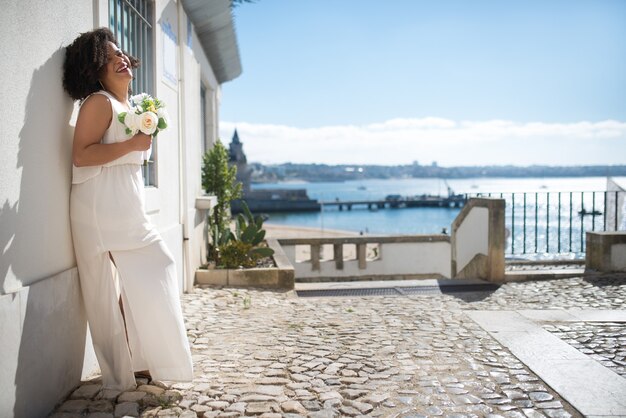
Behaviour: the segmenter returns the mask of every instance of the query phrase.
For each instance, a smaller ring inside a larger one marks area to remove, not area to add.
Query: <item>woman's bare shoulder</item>
[[[110,118],[112,114],[111,106],[111,102],[108,96],[101,94],[95,93],[87,97],[81,105],[80,113],[84,115],[91,115],[95,114],[103,116],[107,116]]]

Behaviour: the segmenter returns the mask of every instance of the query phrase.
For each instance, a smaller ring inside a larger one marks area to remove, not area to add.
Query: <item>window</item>
[[[109,26],[120,44],[121,49],[138,58],[142,64],[134,72],[135,77],[131,85],[133,93],[143,92],[154,95],[153,46],[153,5],[151,0],[109,0]],[[143,168],[144,184],[148,186],[156,186],[157,141],[153,141],[151,158]]]

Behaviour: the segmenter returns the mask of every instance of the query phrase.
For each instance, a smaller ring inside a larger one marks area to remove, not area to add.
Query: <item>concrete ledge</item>
[[[294,269],[281,247],[276,239],[267,239],[268,246],[274,250],[274,254],[273,258],[276,265],[275,268],[226,269],[200,269],[196,270],[195,277],[196,284],[239,287],[248,287],[290,290],[294,289]]]
[[[481,280],[467,279],[444,279],[426,278],[428,279],[406,280],[363,281],[309,282],[311,283],[299,282],[295,284],[295,290],[316,290],[339,289],[373,289],[393,287],[420,287],[418,286],[430,287],[434,286],[444,288],[447,286],[470,285],[484,285],[489,283]]]
[[[406,235],[384,236],[372,236],[374,235],[360,236],[332,237],[314,238],[289,238],[277,239],[281,244],[290,246],[295,245],[313,245],[336,244],[366,244],[389,243],[410,243],[433,242],[450,242],[450,237],[447,235],[436,234],[432,235]]]
[[[443,275],[436,273],[431,273],[427,274],[420,274],[402,275],[398,274],[394,275],[368,275],[364,274],[363,276],[331,276],[309,277],[301,277],[296,279],[296,283],[322,283],[345,282],[364,282],[368,283],[375,282],[390,282],[423,280],[436,279],[446,279]]]
[[[576,277],[581,277],[585,275],[585,270],[582,268],[572,268],[568,269],[551,269],[519,271],[505,272],[505,282],[516,282],[532,280],[545,280],[560,279]]]
[[[616,231],[612,232],[586,232],[586,268],[600,272],[626,272],[626,231]]]
[[[212,195],[206,195],[204,196],[200,196],[196,197],[195,204],[195,208],[201,210],[208,210],[216,206],[217,204],[217,197]]]

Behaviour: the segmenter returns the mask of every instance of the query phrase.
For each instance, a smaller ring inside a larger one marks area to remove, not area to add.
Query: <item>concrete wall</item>
[[[626,232],[620,232],[611,231],[607,232],[586,232],[586,268],[592,270],[600,272],[626,272]]]
[[[504,200],[500,199],[473,198],[469,200],[452,224],[451,233],[451,268],[452,276],[456,278],[464,278],[481,279],[494,282],[504,281],[505,262],[504,257],[505,235],[505,222],[504,218],[505,206]]]
[[[51,0],[47,1],[25,0],[3,4],[0,16],[0,35],[3,58],[0,62],[3,96],[0,107],[3,122],[0,126],[0,305],[0,416],[43,416],[84,377],[98,371],[83,310],[69,224],[69,195],[71,183],[71,149],[75,106],[62,89],[61,81],[65,47],[80,33],[108,24],[108,0]],[[195,33],[192,50],[186,46],[187,21],[180,2],[169,0],[155,0],[155,95],[167,103],[172,125],[158,136],[158,170],[157,187],[146,188],[146,210],[176,259],[181,289],[188,289],[185,274],[193,281],[193,271],[200,261],[203,213],[195,209],[195,198],[200,192],[200,172],[201,151],[199,87],[201,80],[210,87],[211,134],[207,135],[209,144],[213,142],[217,131],[217,112],[220,90]],[[181,65],[179,72],[180,83],[168,83],[163,80],[163,23],[169,23],[178,35],[177,50]]]
[[[184,110],[182,117],[184,121],[181,137],[185,138],[183,152],[185,181],[183,218],[185,244],[187,247],[185,264],[186,268],[186,289],[192,289],[195,270],[206,261],[204,233],[204,222],[206,218],[206,210],[199,210],[196,206],[196,199],[204,194],[201,183],[201,169],[203,153],[212,146],[216,139],[218,122],[216,108],[219,102],[218,95],[220,88],[209,62],[202,48],[196,32],[192,25],[191,45],[186,44],[181,48],[182,68],[183,77],[180,83]],[[179,1],[179,27],[184,29],[184,35],[183,39],[187,40],[187,17]],[[206,113],[203,118],[201,99],[201,85],[207,90],[205,99]],[[205,122],[205,137],[202,136],[202,126]]]
[[[287,257],[295,269],[295,278],[304,280],[308,279],[337,278],[365,278],[386,277],[411,278],[425,276],[450,277],[450,248],[449,237],[436,235],[430,236],[361,237],[346,238],[284,239],[278,240]],[[323,260],[316,261],[314,255],[311,259],[304,261],[296,260],[296,245],[313,245],[311,253],[316,252],[315,245],[319,248],[325,244],[342,245],[342,254],[347,254],[348,250],[343,248],[348,245],[363,245],[362,255],[358,253],[355,259],[345,259],[341,256],[335,254]],[[366,244],[370,244],[370,250],[365,249]],[[371,247],[376,248],[375,252]]]
[[[0,417],[45,416],[58,400],[80,380],[85,362],[85,374],[93,373],[95,367],[94,356],[86,331],[86,322],[79,290],[69,223],[69,194],[71,181],[72,101],[62,90],[61,82],[64,47],[80,33],[92,29],[96,14],[91,1],[49,0],[43,8],[39,0],[3,3],[0,15],[0,35],[3,58],[0,62],[3,97],[0,107],[3,122],[0,126],[0,319]]]
[[[607,178],[607,187],[606,216],[606,231],[615,231],[617,230],[626,231],[626,185],[620,184],[611,178]]]
[[[464,221],[459,227],[456,232],[457,266],[458,271],[462,271],[464,267],[468,265],[476,255],[484,255],[486,258],[488,251],[488,229],[489,213],[487,208],[483,207],[472,207]]]

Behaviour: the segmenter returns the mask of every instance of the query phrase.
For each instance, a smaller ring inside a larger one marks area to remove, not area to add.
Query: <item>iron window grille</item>
[[[133,94],[144,92],[154,96],[153,31],[153,2],[149,0],[109,0],[109,27],[113,32],[120,45],[121,49],[134,56],[140,60],[140,67],[134,70],[134,78],[131,84]],[[144,186],[157,186],[157,181],[156,171],[157,167],[157,141],[153,141],[151,157],[143,167]]]

